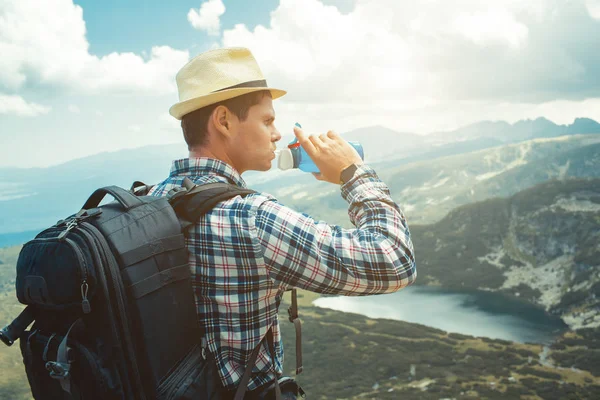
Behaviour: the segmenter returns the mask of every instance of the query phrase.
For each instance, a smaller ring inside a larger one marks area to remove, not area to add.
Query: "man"
[[[277,312],[284,290],[295,287],[321,293],[347,295],[368,295],[394,292],[414,282],[416,275],[415,261],[407,223],[400,208],[391,198],[388,188],[377,176],[374,170],[364,164],[355,150],[335,132],[308,136],[299,128],[294,129],[296,137],[321,171],[315,178],[341,186],[341,196],[349,203],[348,215],[357,229],[345,229],[314,220],[281,204],[270,195],[257,193],[222,202],[195,224],[187,241],[199,319],[205,328],[209,350],[215,360],[222,385],[231,397],[239,385],[253,350],[261,345],[248,385],[246,398],[260,398],[260,393],[282,374],[283,356]],[[280,135],[274,124],[273,100],[286,93],[280,90],[269,88],[252,54],[244,47],[209,51],[194,58],[179,71],[177,78],[180,101],[170,109],[171,115],[181,120],[182,130],[189,149],[189,158],[174,161],[169,178],[152,189],[151,195],[161,196],[178,186],[186,176],[197,184],[224,182],[247,187],[241,176],[247,170],[265,171],[270,169]],[[272,333],[275,357],[271,357],[267,340],[262,340]]]

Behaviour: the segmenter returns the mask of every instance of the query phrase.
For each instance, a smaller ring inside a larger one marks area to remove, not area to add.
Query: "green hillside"
[[[600,306],[600,249],[597,245],[600,241],[600,179],[578,180],[551,181],[521,192],[507,199],[497,198],[460,207],[436,224],[411,227],[420,272],[418,284],[434,284],[457,289],[481,289],[505,292],[543,306],[547,310],[561,316],[571,327],[600,326],[600,316],[597,311]]]
[[[304,371],[297,379],[307,391],[310,399],[384,399],[437,400],[446,398],[477,399],[574,399],[600,399],[600,344],[598,340],[600,329],[596,328],[568,334],[559,340],[555,347],[545,350],[542,345],[519,344],[506,341],[452,334],[420,325],[388,320],[373,320],[359,315],[302,306],[301,310],[304,330]],[[294,362],[294,333],[290,323],[283,323],[283,334],[287,349],[286,369],[288,374],[293,374]],[[546,362],[541,355],[546,354],[553,363]]]
[[[0,399],[12,400],[31,399],[31,394],[26,379],[24,368],[18,344],[16,344],[11,347],[7,347],[0,343],[0,381]],[[17,302],[14,291],[15,277],[15,266],[20,246],[16,247],[0,248],[0,286],[0,326],[3,327],[12,321],[12,318],[16,317],[24,307]]]

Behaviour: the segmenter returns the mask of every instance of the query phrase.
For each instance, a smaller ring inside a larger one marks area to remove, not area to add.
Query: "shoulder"
[[[277,199],[273,196],[271,194],[257,191],[253,191],[253,193],[246,195],[236,199],[231,199],[236,203],[241,206],[243,206],[252,210],[255,211],[260,208],[269,203],[276,203]]]

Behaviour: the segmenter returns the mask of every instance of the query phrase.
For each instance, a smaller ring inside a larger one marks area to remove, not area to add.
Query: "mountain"
[[[77,159],[50,168],[0,168],[0,233],[14,233],[38,229],[54,223],[59,219],[69,215],[82,206],[87,198],[96,188],[109,185],[116,185],[127,188],[136,180],[152,183],[162,181],[168,174],[173,159],[187,157],[187,149],[180,144],[172,145],[150,146],[103,153],[88,157]],[[367,161],[375,163],[380,160],[400,157],[409,154],[404,150],[421,146],[424,140],[421,136],[397,132],[381,126],[374,126],[343,133],[344,139],[362,142],[365,152]],[[272,170],[265,173],[250,171],[242,175],[250,186],[260,188],[263,184],[274,180],[272,186],[285,187],[291,182],[308,184],[314,182],[314,176],[297,171],[279,171],[274,161]],[[14,237],[6,238],[6,243],[14,243]],[[280,148],[289,140],[282,139]]]
[[[509,147],[499,150],[506,140],[495,137],[477,136],[480,132],[501,132],[510,124],[486,122],[464,128],[473,138],[436,144],[434,138],[398,132],[379,126],[375,126],[342,133],[343,138],[362,142],[367,162],[389,181],[395,194],[406,204],[406,210],[416,222],[432,222],[457,205],[484,198],[478,194],[488,190],[476,191],[472,197],[454,192],[479,183],[474,177],[488,181],[482,187],[500,181],[488,179],[494,174],[498,175],[505,169],[518,167],[521,159],[519,151]],[[162,181],[169,171],[172,160],[188,156],[185,146],[178,144],[145,147],[103,153],[47,168],[0,168],[0,234],[20,232],[39,229],[69,215],[79,208],[96,188],[108,185],[127,187],[136,179],[151,183]],[[242,176],[252,188],[281,196],[281,201],[318,215],[325,210],[334,210],[332,215],[346,221],[344,205],[334,186],[316,181],[312,175],[296,171],[281,171],[275,167],[266,173],[250,171]],[[555,146],[554,153],[564,151],[585,140],[591,141],[600,135],[592,135],[586,140],[577,135],[570,135],[546,144],[546,149]],[[598,123],[588,119],[578,119],[567,128],[569,132],[595,130]],[[537,135],[556,136],[550,121],[539,119],[532,122],[547,127],[535,131]],[[439,185],[445,174],[465,174],[468,180],[457,176],[452,185]],[[529,164],[533,157],[548,155],[535,144],[524,160]],[[486,151],[503,154],[497,162],[486,162]],[[412,192],[401,193],[408,187],[419,189],[415,199]],[[515,193],[514,186],[508,182],[509,193]],[[325,208],[312,200],[319,198]],[[283,138],[279,148],[289,139]],[[449,166],[445,169],[440,167],[445,163]],[[526,187],[517,185],[516,190]],[[515,126],[528,125],[524,122]],[[440,179],[434,180],[439,173]]]
[[[573,124],[565,127],[565,134],[577,134],[596,133],[600,133],[600,124],[592,119],[586,118],[576,118]]]
[[[411,230],[420,272],[418,285],[440,285],[446,288],[490,290],[510,294],[542,306],[546,310],[561,317],[571,328],[594,327],[600,326],[600,246],[600,179],[551,180],[506,198],[496,198],[456,208],[440,221],[430,225],[412,225]]]
[[[502,121],[490,122],[492,121],[484,121],[469,125],[450,132],[440,132],[430,135],[431,138],[441,142],[468,140],[480,137],[493,138],[506,143],[518,142],[535,138],[550,137],[556,137],[566,135],[600,133],[600,124],[592,119],[584,118],[577,118],[571,125],[558,125],[545,118],[541,117],[534,120],[522,120],[512,124]]]
[[[482,150],[476,152],[405,165],[398,168],[383,171],[381,175],[415,222],[435,221],[457,206],[498,196],[509,196],[534,185],[555,178],[563,179],[571,177],[600,177],[600,134],[538,139]]]
[[[411,154],[410,150],[422,148],[426,141],[426,137],[408,133],[400,133],[382,126],[373,126],[355,130],[342,134],[343,138],[349,141],[359,141],[363,146],[365,154],[365,161],[371,163],[389,159],[403,158]]]
[[[600,134],[563,136],[555,138],[542,138],[450,156],[424,159],[414,162],[404,163],[405,160],[397,160],[375,167],[378,174],[390,188],[393,197],[402,207],[411,223],[431,223],[439,220],[457,206],[498,196],[509,196],[542,182],[555,178],[564,179],[571,177],[600,177]],[[289,181],[285,184],[275,184],[279,181],[269,181],[256,188],[272,194],[285,204],[308,213],[314,217],[343,225],[348,224],[347,205],[339,194],[339,188],[322,182],[297,182]]]
[[[363,146],[366,163],[376,163],[385,160],[402,158],[416,153],[420,153],[426,150],[430,147],[426,136],[403,132],[399,132],[380,125],[374,125],[353,130],[346,132],[337,132],[346,140],[359,142]],[[283,148],[295,138],[293,135],[284,135],[278,145],[279,148]],[[307,135],[315,132],[307,131]]]
[[[56,166],[45,168],[0,168],[0,233],[19,232],[36,229],[55,223],[59,219],[71,214],[82,206],[89,195],[100,186],[116,185],[128,188],[135,179],[150,182],[156,182],[165,178],[168,174],[172,159],[186,156],[186,150],[179,145],[168,145],[166,146],[153,146],[102,153],[92,156],[74,160]]]

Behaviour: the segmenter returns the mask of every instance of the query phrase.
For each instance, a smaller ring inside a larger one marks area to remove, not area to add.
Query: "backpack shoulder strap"
[[[140,181],[135,180],[132,184],[130,188],[130,191],[137,196],[144,196],[148,194],[150,190],[155,186],[153,185],[148,185],[141,181]]]
[[[201,185],[195,185],[186,177],[183,184],[183,190],[175,191],[170,197],[169,201],[177,214],[180,218],[189,223],[194,223],[204,214],[221,202],[239,195],[243,197],[256,192],[252,190],[239,187],[231,184],[219,182]]]

